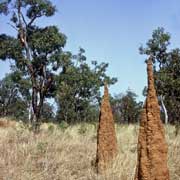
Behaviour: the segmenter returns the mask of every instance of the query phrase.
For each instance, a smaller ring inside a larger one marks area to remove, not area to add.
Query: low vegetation
[[[36,180],[47,180],[51,179],[56,180],[104,180],[104,177],[97,177],[94,165],[96,154],[96,145],[97,137],[96,139],[97,125],[95,124],[80,124],[72,126],[64,126],[45,123],[41,126],[41,130],[39,134],[35,134],[27,127],[23,124],[10,121],[0,120],[0,165],[1,169],[0,174],[0,179],[21,180],[19,179],[27,180],[31,179]],[[111,169],[107,173],[106,178],[110,178],[112,180],[130,180],[134,178],[137,155],[136,154],[137,145],[138,127],[137,125],[116,125],[116,128],[119,154]],[[179,142],[180,134],[176,136],[175,127],[168,125],[166,128],[166,139],[168,143],[169,151],[168,157],[169,161],[168,162],[171,180],[180,180],[180,140]]]

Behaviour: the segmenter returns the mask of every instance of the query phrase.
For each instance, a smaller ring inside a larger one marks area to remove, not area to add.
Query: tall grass
[[[133,179],[136,165],[136,150],[137,144],[138,126],[134,125],[117,125],[116,128],[119,150],[119,154],[112,167],[107,173],[105,177],[97,176],[94,166],[96,153],[96,132],[97,128],[96,125],[88,124],[80,124],[66,128],[49,124],[44,124],[41,128],[40,134],[35,135],[22,125],[12,123],[12,126],[5,126],[0,127],[0,180],[76,180],[129,180]],[[175,137],[175,128],[172,126],[166,126],[166,137],[169,147],[168,161],[171,176],[171,180],[180,180],[180,136]]]

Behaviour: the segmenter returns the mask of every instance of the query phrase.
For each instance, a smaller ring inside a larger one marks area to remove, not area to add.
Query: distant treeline
[[[52,25],[43,27],[38,25],[38,20],[43,17],[47,18],[53,16],[56,11],[56,7],[48,0],[29,1],[23,0],[13,0],[9,1],[4,1],[0,3],[0,15],[7,16],[6,20],[14,30],[16,35],[11,37],[9,34],[0,34],[0,61],[11,61],[11,72],[4,77],[0,82],[0,117],[11,116],[17,119],[32,123],[36,131],[42,121],[50,121],[59,122],[64,121],[68,123],[97,121],[99,114],[99,107],[101,100],[100,89],[105,83],[111,85],[117,82],[116,78],[107,75],[108,64],[103,62],[99,64],[96,60],[88,63],[85,55],[85,51],[82,47],[75,55],[70,52],[64,50],[67,38],[56,26]],[[170,43],[170,34],[165,32],[163,28],[159,28],[153,32],[152,38],[147,43],[147,47],[140,47],[140,53],[152,56],[154,63],[155,83],[161,107],[163,120],[172,123],[179,122],[180,112],[180,49],[169,50],[168,46]],[[143,102],[137,102],[135,93],[128,89],[126,93],[111,97],[112,110],[116,121],[123,123],[131,123],[138,122]],[[48,103],[54,101],[54,106]],[[144,89],[144,96],[147,90]]]

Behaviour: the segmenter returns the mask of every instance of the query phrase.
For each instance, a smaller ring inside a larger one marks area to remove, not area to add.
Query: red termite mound
[[[165,139],[165,135],[163,126],[162,122],[160,118],[160,108],[158,102],[154,85],[154,81],[153,72],[152,62],[151,57],[147,62],[148,84],[148,89],[147,96],[143,109],[141,116],[139,135],[138,144],[138,159],[136,172],[135,176],[135,180],[169,180],[169,173],[167,165],[167,145]]]
[[[96,154],[97,171],[98,173],[102,173],[107,170],[114,157],[116,156],[118,151],[117,148],[117,141],[116,137],[115,128],[112,111],[109,100],[109,97],[107,85],[105,85],[104,90],[104,95],[102,100],[101,105],[99,120],[99,125],[97,135],[97,156]]]

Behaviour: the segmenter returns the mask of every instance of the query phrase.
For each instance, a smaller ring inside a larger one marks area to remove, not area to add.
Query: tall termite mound
[[[138,159],[136,172],[135,176],[135,180],[169,180],[169,173],[167,165],[167,145],[165,141],[165,135],[163,126],[162,122],[160,118],[160,108],[158,102],[154,85],[153,69],[151,56],[147,62],[148,84],[148,89],[147,96],[143,109],[141,116],[139,135],[138,144]]]
[[[109,97],[107,85],[105,85],[104,90],[104,95],[102,100],[101,105],[99,120],[99,125],[97,135],[97,152],[96,159],[97,171],[98,173],[102,173],[107,170],[112,161],[115,157],[116,156],[118,151],[117,148],[117,140],[115,130],[115,126],[112,111],[109,100]]]

